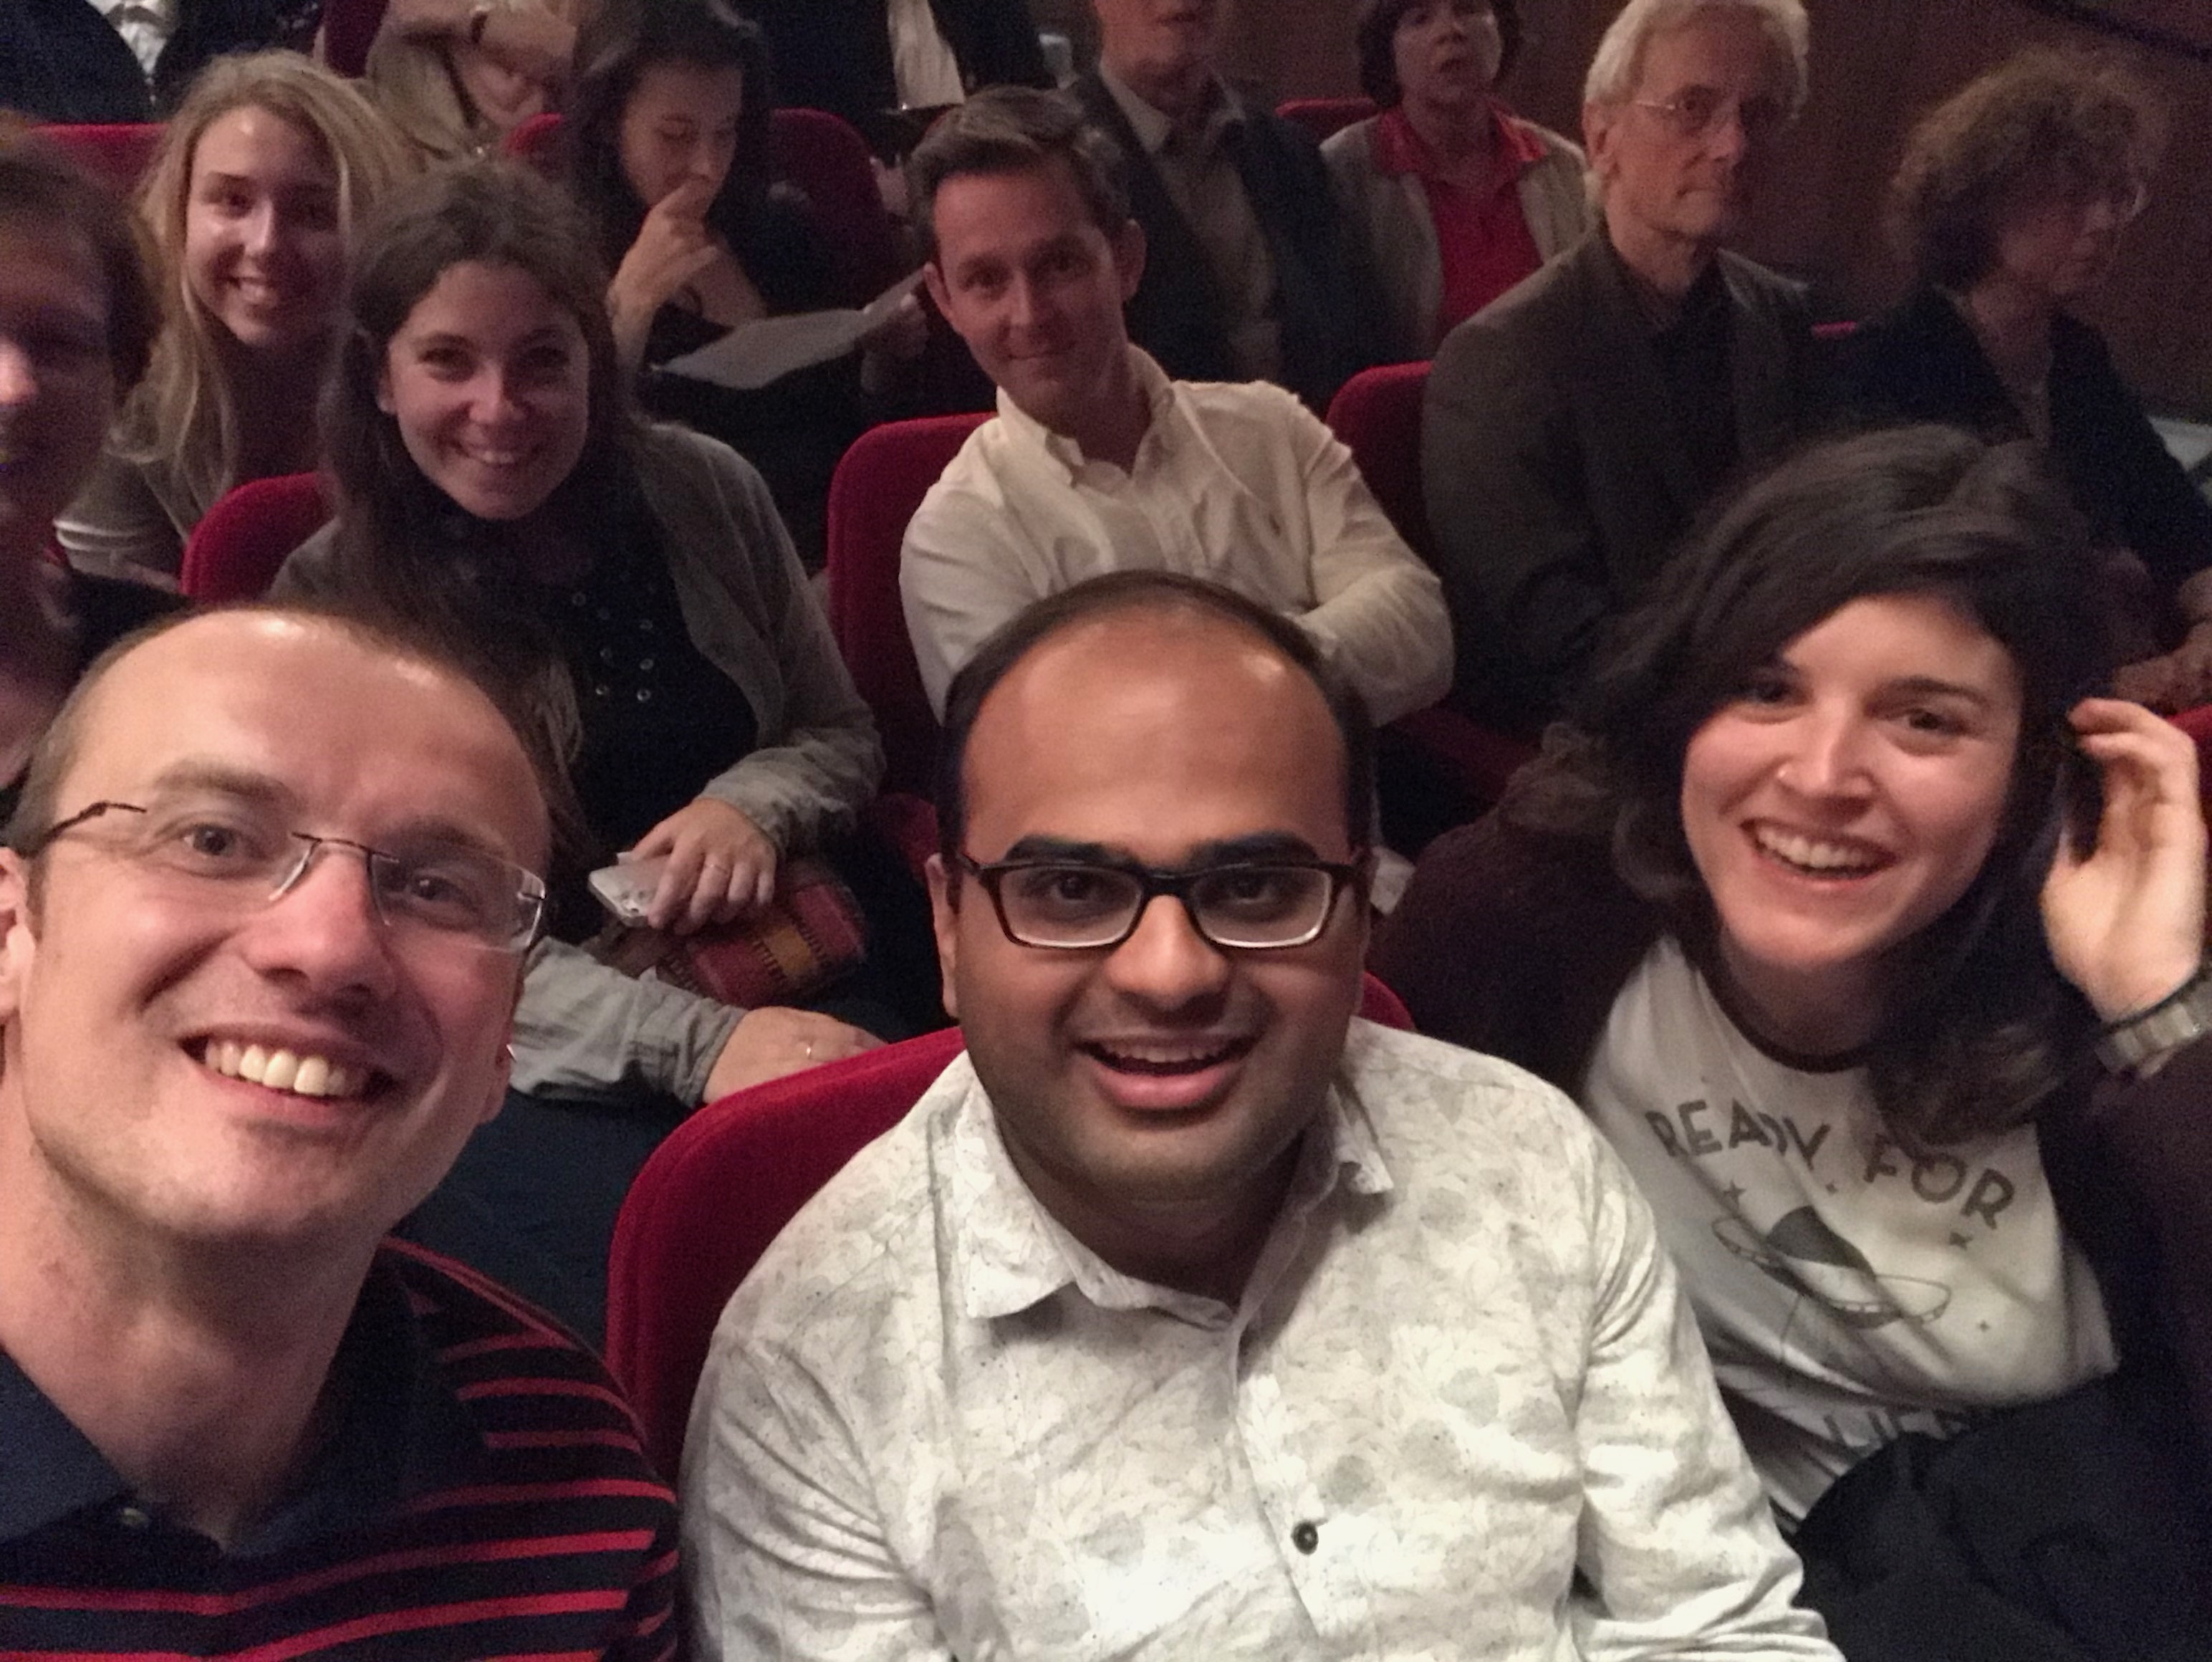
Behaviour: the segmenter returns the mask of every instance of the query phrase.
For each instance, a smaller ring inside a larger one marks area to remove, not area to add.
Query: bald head
[[[1273,660],[1308,684],[1333,721],[1335,743],[1311,759],[1341,781],[1347,832],[1354,843],[1364,843],[1374,812],[1375,774],[1373,727],[1359,695],[1323,658],[1297,624],[1224,587],[1177,573],[1126,570],[1089,580],[1033,604],[992,636],[954,679],[947,692],[936,791],[942,850],[948,858],[958,850],[968,816],[966,752],[980,709],[1002,680],[1058,636],[1117,618],[1126,619],[1141,637],[1144,624],[1169,632],[1206,625]],[[1149,682],[1152,691],[1166,697],[1165,688],[1139,670],[1152,667],[1141,648],[1127,664],[1123,691],[1137,696]]]

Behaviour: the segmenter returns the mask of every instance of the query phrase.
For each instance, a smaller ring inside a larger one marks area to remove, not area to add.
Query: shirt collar
[[[482,1448],[482,1434],[441,1370],[408,1290],[392,1265],[380,1255],[364,1285],[331,1367],[331,1390],[340,1407],[331,1433],[295,1488],[236,1544],[234,1556],[265,1555],[390,1512],[450,1476],[456,1460]],[[21,1539],[72,1515],[128,1499],[131,1486],[58,1407],[0,1349],[0,1443],[9,1453],[0,1464],[0,1542]]]
[[[996,410],[1015,446],[1042,455],[1055,466],[1064,484],[1075,484],[1089,461],[1076,439],[1048,428],[1020,407],[1003,388],[996,395]],[[1127,348],[1132,367],[1148,400],[1152,420],[1144,442],[1149,444],[1164,423],[1174,418],[1176,408],[1175,384],[1148,354],[1133,344]]]
[[[1214,1300],[1156,1286],[1121,1274],[1107,1264],[1053,1219],[1021,1179],[1007,1154],[989,1099],[964,1055],[956,1063],[957,1095],[948,1107],[943,1134],[941,1219],[950,1239],[951,1271],[963,1316],[982,1322],[1018,1314],[1071,1286],[1101,1309],[1155,1309],[1204,1327],[1224,1326],[1235,1314]],[[1276,1227],[1279,1230],[1319,1208],[1335,1193],[1379,1196],[1394,1187],[1366,1114],[1341,1073],[1325,1099],[1322,1114],[1302,1141],[1299,1163]]]
[[[1398,105],[1384,111],[1376,121],[1373,152],[1378,170],[1386,176],[1411,175],[1425,180],[1439,176],[1437,157]],[[1522,174],[1544,159],[1545,150],[1534,134],[1493,100],[1489,107],[1493,131],[1492,175],[1486,186],[1486,193],[1495,193],[1517,182]]]
[[[1149,103],[1103,62],[1099,65],[1099,77],[1116,103],[1146,155],[1157,158],[1178,131],[1176,119]],[[1246,108],[1233,89],[1218,76],[1212,77],[1202,113],[1202,129],[1205,135],[1204,150],[1221,132],[1243,125],[1246,119]]]

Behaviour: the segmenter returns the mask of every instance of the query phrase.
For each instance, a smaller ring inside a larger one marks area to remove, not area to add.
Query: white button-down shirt
[[[1434,704],[1451,685],[1451,625],[1438,581],[1396,533],[1343,444],[1290,393],[1268,384],[1174,382],[1135,347],[1130,350],[1151,404],[1152,421],[1130,471],[1085,456],[1077,442],[1042,425],[1000,393],[997,417],[972,435],[911,519],[902,551],[900,587],[924,689],[941,715],[948,683],[993,631],[1033,601],[1092,576],[1127,569],[1168,570],[1212,580],[1296,620],[1359,691],[1379,721]]]
[[[965,98],[965,88],[955,53],[939,27],[930,0],[888,0],[887,15],[896,92],[901,107],[926,108],[961,102]]]
[[[860,1155],[785,1230],[720,1321],[694,1409],[682,1487],[696,1649],[705,1658],[1218,1659],[1815,1659],[1837,1662],[1815,1616],[1790,1604],[1798,1576],[1725,1415],[1645,1205],[1579,1112],[1555,1091],[1494,1060],[1358,1022],[1324,1118],[1309,1135],[1284,1208],[1237,1307],[1120,1275],[1061,1230],[1016,1176],[969,1063],[957,1060],[902,1123]]]
[[[138,59],[145,74],[150,78],[165,46],[175,31],[178,20],[177,0],[91,0],[120,35]]]

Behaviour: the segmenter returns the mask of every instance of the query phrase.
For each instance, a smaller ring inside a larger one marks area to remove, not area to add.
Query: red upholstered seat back
[[[672,1132],[642,1168],[619,1213],[610,1257],[606,1355],[609,1367],[639,1413],[649,1455],[673,1479],[680,1462],[692,1395],[724,1305],[768,1246],[805,1203],[861,1148],[897,1122],[963,1047],[960,1030],[952,1028],[742,1091],[703,1107]],[[1411,1029],[1403,1005],[1370,976],[1364,983],[1362,1014],[1386,1025]]]
[[[775,173],[805,194],[817,227],[829,247],[842,299],[856,306],[872,299],[906,271],[898,228],[882,200],[866,140],[848,123],[832,113],[787,107],[773,113],[770,139]]]
[[[1340,131],[1377,113],[1374,101],[1364,96],[1296,99],[1280,104],[1277,114],[1306,129],[1317,142],[1324,141]]]
[[[127,195],[134,191],[145,173],[164,131],[162,123],[125,123],[122,124],[53,124],[37,128],[39,137],[55,146],[81,169],[110,185],[120,194]]]
[[[507,134],[502,147],[506,155],[558,181],[562,167],[561,149],[565,125],[562,115],[549,111],[526,119]]]
[[[901,603],[898,585],[899,557],[907,525],[929,489],[986,415],[962,414],[883,424],[862,435],[846,453],[834,474],[828,501],[826,567],[828,619],[838,646],[877,722],[887,759],[883,789],[927,797],[932,794],[939,726],[922,689]]]
[[[331,511],[319,474],[298,473],[250,481],[228,492],[205,514],[185,541],[179,581],[185,594],[204,604],[255,599],[264,595],[286,557],[329,520]]]
[[[1328,411],[1328,423],[1351,451],[1364,480],[1400,533],[1425,560],[1431,560],[1433,545],[1422,489],[1420,466],[1422,405],[1431,364],[1420,362],[1372,368],[1356,374],[1340,388]]]

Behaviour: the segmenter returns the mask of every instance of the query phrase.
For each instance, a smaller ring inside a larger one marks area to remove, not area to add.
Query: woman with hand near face
[[[106,192],[33,139],[0,131],[0,824],[12,813],[28,755],[84,667],[118,637],[175,603],[147,586],[79,573],[52,558],[54,521],[96,461],[117,401],[143,374],[159,317],[126,211]]]
[[[199,77],[167,129],[137,201],[155,250],[167,316],[146,377],[122,412],[92,479],[60,522],[59,538],[73,565],[173,586],[185,535],[219,496],[246,480],[313,469],[320,457],[314,413],[336,330],[349,237],[368,209],[410,170],[404,148],[354,86],[295,53],[271,52],[219,59]]]
[[[839,292],[830,254],[802,197],[771,180],[769,67],[761,33],[723,0],[642,0],[638,5],[608,8],[579,42],[577,83],[567,117],[570,186],[592,216],[612,277],[607,301],[624,364],[642,371],[641,399],[650,412],[716,437],[746,456],[766,478],[804,557],[819,564],[827,486],[837,460],[865,424],[864,396],[888,387],[897,359],[919,353],[927,331],[917,302],[908,300],[860,354],[796,370],[757,390],[738,390],[668,373],[658,367],[756,319],[864,303],[874,296]]]
[[[1407,360],[1430,357],[1449,330],[1580,239],[1594,220],[1583,182],[1584,157],[1570,140],[1507,112],[1493,93],[1517,56],[1521,33],[1517,0],[1364,0],[1355,32],[1362,85],[1382,113],[1332,136],[1322,147],[1345,219],[1364,237],[1389,305],[1392,356]]]
[[[2124,230],[2148,204],[2148,180],[2161,143],[2164,118],[2142,85],[2105,61],[2044,49],[2025,52],[1978,78],[1925,116],[1911,135],[1891,189],[1893,229],[1918,285],[1897,310],[1866,326],[1849,344],[1844,371],[1847,401],[1867,419],[1947,422],[1994,441],[2031,439],[2041,448],[2089,524],[2119,663],[2115,691],[2164,710],[2212,701],[2212,513],[2120,379],[2100,334],[2070,311],[2112,268]]]
[[[1907,1432],[1946,1437],[2001,1409],[2063,1398],[2129,1363],[2130,1380],[2172,1379],[2178,1352],[2198,1394],[2200,1447],[2212,1422],[2212,1136],[2169,1099],[2212,1079],[2212,1004],[2203,969],[2206,843],[2191,741],[2140,706],[2094,695],[2105,668],[2080,622],[2086,579],[2081,529],[2022,445],[1992,449],[1954,430],[1915,427],[1829,443],[1753,484],[1663,575],[1644,607],[1624,621],[1582,705],[1489,819],[1431,845],[1371,959],[1426,1032],[1519,1062],[1577,1096],[1640,1180],[1678,1264],[1734,1417],[1787,1525],[1814,1517],[1832,1484]]]

